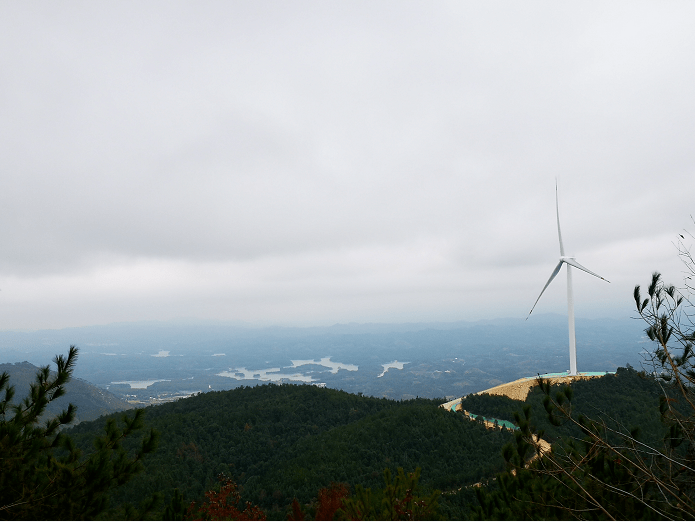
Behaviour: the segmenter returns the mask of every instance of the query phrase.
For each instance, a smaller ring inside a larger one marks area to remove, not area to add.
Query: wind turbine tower
[[[560,226],[557,186],[556,180],[556,210],[558,235],[560,250],[560,257],[557,265],[533,306],[526,319],[531,316],[530,315],[546,289],[561,270],[563,264],[567,265],[567,288],[568,310],[569,343],[570,365],[569,375],[573,376],[577,376],[576,352],[574,306],[572,284],[572,278],[571,267],[575,267],[607,282],[609,281],[576,262],[575,258],[570,256],[565,255]]]

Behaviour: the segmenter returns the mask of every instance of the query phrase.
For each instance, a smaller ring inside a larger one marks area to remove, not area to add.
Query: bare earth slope
[[[531,388],[538,384],[538,377],[526,377],[514,381],[496,386],[476,393],[477,394],[503,395],[515,400],[525,401]],[[582,372],[573,377],[566,374],[546,374],[539,376],[546,380],[554,384],[569,382],[600,377],[611,372]],[[447,402],[441,406],[447,409],[451,409],[455,407],[455,411],[460,411],[460,398]]]
[[[531,388],[538,385],[538,377],[527,377],[496,386],[476,393],[477,394],[504,395],[514,400],[525,401]],[[549,374],[541,375],[542,379],[550,381],[552,384],[565,383],[580,380],[595,378],[603,376],[610,372],[583,372],[573,376],[565,374]],[[498,428],[502,426],[507,427],[511,427],[511,422],[497,419],[482,419],[473,413],[464,410],[463,413],[468,417],[472,419],[482,420],[486,427],[490,429]],[[461,411],[461,399],[459,398],[440,405],[445,409],[453,411]],[[550,444],[546,441],[540,438],[541,453],[544,453],[550,449]]]

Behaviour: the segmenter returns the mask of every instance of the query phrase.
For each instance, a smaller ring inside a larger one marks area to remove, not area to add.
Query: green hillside
[[[166,503],[177,487],[187,500],[201,499],[203,492],[214,486],[219,472],[232,476],[243,489],[243,497],[264,509],[271,517],[284,518],[294,497],[304,504],[315,498],[318,490],[334,482],[380,488],[384,468],[422,469],[420,483],[427,492],[437,489],[447,492],[441,500],[443,514],[459,519],[471,515],[467,502],[476,502],[469,485],[490,479],[505,467],[501,449],[515,438],[508,430],[487,430],[482,424],[439,407],[443,400],[418,399],[399,402],[306,385],[266,385],[205,394],[146,409],[146,423],[162,433],[159,449],[145,461],[145,471],[114,492],[111,504],[116,507],[124,502],[136,503],[156,492],[162,492]],[[651,377],[623,367],[614,375],[574,383],[573,408],[629,428],[640,425],[645,442],[660,440],[664,430],[659,417],[659,386]],[[498,396],[472,395],[463,399],[465,409],[487,416],[510,420],[527,405],[531,407],[533,423],[546,431],[545,439],[554,442],[565,436],[581,438],[582,433],[570,425],[551,426],[542,403],[543,393],[536,387],[525,403]],[[77,443],[87,447],[105,419],[82,424],[69,431]]]
[[[218,473],[228,473],[243,489],[243,497],[264,509],[270,517],[284,518],[294,497],[304,504],[315,498],[318,490],[334,481],[374,488],[381,487],[383,468],[423,469],[420,482],[426,492],[436,489],[452,492],[441,497],[442,514],[456,519],[472,515],[467,502],[477,503],[469,485],[488,480],[504,469],[503,446],[515,439],[508,430],[488,430],[481,424],[439,407],[443,400],[418,399],[398,402],[305,385],[266,385],[205,394],[146,409],[147,424],[162,433],[159,450],[145,461],[145,471],[113,494],[112,505],[139,501],[155,492],[162,492],[167,503],[177,487],[187,500],[200,499],[204,491],[214,486]],[[665,431],[659,416],[660,385],[653,379],[631,369],[622,368],[614,375],[574,383],[573,409],[629,429],[639,424],[644,442],[661,440]],[[555,426],[548,422],[540,389],[535,388],[524,403],[499,396],[473,395],[463,398],[464,409],[487,416],[510,420],[527,405],[531,406],[533,424],[546,431],[545,438],[552,443],[563,437],[582,438],[578,428],[567,425]],[[78,443],[87,445],[104,420],[82,424],[69,431]]]
[[[271,520],[287,518],[294,498],[305,506],[317,497],[317,492],[333,483],[345,483],[354,494],[361,486],[375,491],[383,487],[383,469],[414,471],[420,467],[420,494],[428,495],[440,489],[439,516],[451,519],[466,519],[480,514],[475,483],[488,484],[487,491],[497,494],[496,476],[507,467],[504,456],[519,440],[519,431],[488,429],[481,423],[440,407],[443,400],[421,399],[398,401],[306,385],[272,384],[197,395],[171,403],[145,408],[146,425],[162,434],[159,448],[145,458],[143,471],[109,493],[111,509],[102,515],[106,518],[123,518],[125,504],[137,505],[158,493],[164,501],[150,516],[161,517],[177,489],[186,503],[202,500],[204,492],[216,487],[218,474],[225,473],[241,487],[242,500],[258,505]],[[572,410],[600,419],[626,433],[640,426],[640,440],[655,446],[666,434],[659,413],[659,399],[665,387],[649,375],[622,367],[613,375],[572,383]],[[578,428],[568,423],[550,424],[543,403],[546,394],[536,387],[524,402],[486,394],[463,397],[463,408],[483,416],[513,420],[524,408],[531,412],[531,421],[563,455],[562,443],[584,437]],[[94,451],[93,442],[110,418],[121,418],[122,412],[79,424],[65,431],[87,454]],[[15,382],[20,382],[31,365],[12,365]],[[125,438],[125,450],[134,451],[139,441],[138,436]],[[83,400],[75,390],[75,382],[65,398],[73,402]],[[557,385],[548,391],[553,398],[563,388]]]
[[[205,490],[213,486],[219,473],[224,472],[234,477],[244,489],[244,496],[279,518],[283,518],[294,497],[305,503],[315,497],[318,490],[334,481],[373,487],[381,487],[383,468],[414,470],[422,467],[421,483],[428,491],[437,488],[457,488],[503,469],[502,447],[511,440],[511,433],[486,430],[483,426],[439,407],[441,400],[418,399],[401,402],[358,395],[306,385],[266,385],[205,394],[146,409],[146,423],[162,433],[159,449],[145,461],[145,471],[112,495],[112,506],[125,502],[136,503],[154,492],[163,492],[167,503],[176,487],[190,500],[199,499]],[[101,420],[71,428],[70,435],[85,449],[106,420]]]

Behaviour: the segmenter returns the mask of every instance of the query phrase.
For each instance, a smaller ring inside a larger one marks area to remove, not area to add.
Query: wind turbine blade
[[[558,195],[557,178],[556,180],[556,212],[557,220],[558,234],[560,250],[560,255],[565,257],[563,243],[561,233],[559,215]]]
[[[562,266],[565,261],[561,259],[560,261],[554,270],[550,277],[533,306],[526,319],[529,317],[546,289],[559,272]]]
[[[574,260],[574,259],[567,258],[563,260],[569,265],[573,266],[590,274],[603,280],[610,283],[610,281],[591,271],[581,265]]]

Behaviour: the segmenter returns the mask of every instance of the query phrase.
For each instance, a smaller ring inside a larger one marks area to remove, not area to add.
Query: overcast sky
[[[555,214],[556,176],[565,252],[612,283],[573,272],[577,317],[630,317],[634,284],[647,285],[654,269],[680,285],[683,271],[673,243],[684,229],[693,231],[695,180],[695,2],[269,2],[2,2],[0,9],[0,329],[39,329],[142,320],[201,319],[245,321],[258,324],[319,325],[350,322],[447,321],[526,316],[557,262],[559,252]],[[564,269],[533,313],[567,313]]]

